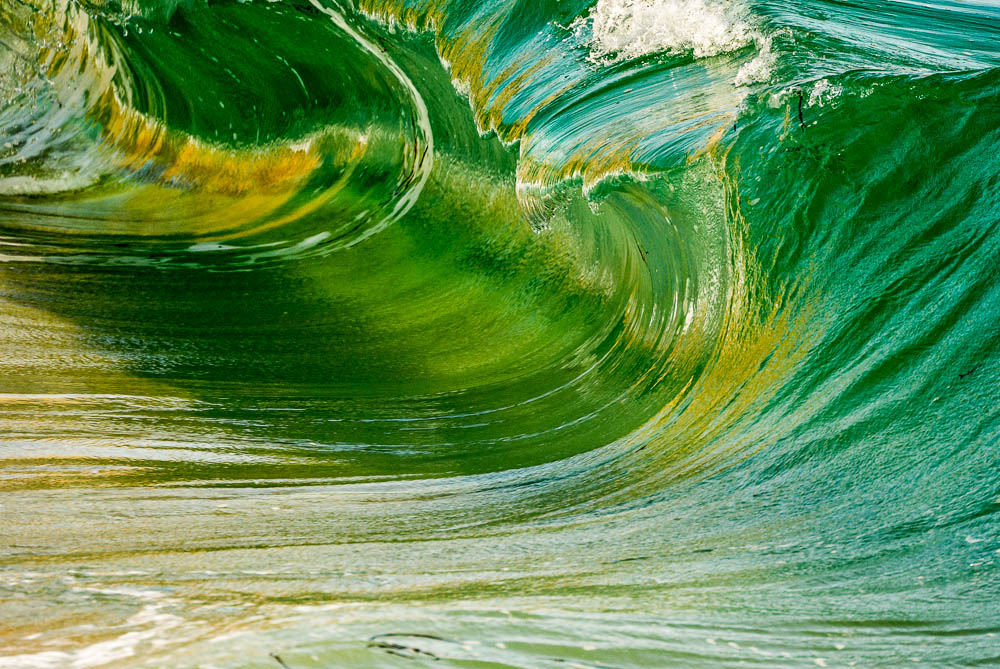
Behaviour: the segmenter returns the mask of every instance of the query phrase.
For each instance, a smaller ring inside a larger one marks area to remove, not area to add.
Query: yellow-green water
[[[357,667],[972,666],[1000,658],[1000,456],[998,434],[1000,147],[1000,13],[988,3],[647,0],[464,2],[445,0],[210,2],[0,0],[0,667]]]

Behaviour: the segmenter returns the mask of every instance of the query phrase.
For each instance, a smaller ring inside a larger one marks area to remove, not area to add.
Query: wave
[[[8,540],[0,582],[10,621],[0,666],[245,666],[487,662],[502,666],[575,666],[964,664],[994,658],[998,593],[997,374],[998,144],[997,10],[988,4],[627,0],[468,3],[448,0],[198,2],[8,0],[0,18],[0,185],[1,504]]]

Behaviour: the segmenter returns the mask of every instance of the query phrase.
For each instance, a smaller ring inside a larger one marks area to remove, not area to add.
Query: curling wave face
[[[997,445],[999,184],[1000,12],[984,4],[623,0],[466,3],[455,0],[261,1],[0,0],[0,538],[0,667],[133,666],[612,666],[961,664],[991,661],[1000,642],[1000,475]]]

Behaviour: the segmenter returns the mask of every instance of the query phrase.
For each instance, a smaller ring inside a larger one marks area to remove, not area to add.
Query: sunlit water
[[[706,0],[408,0],[308,1],[0,0],[0,667],[363,667],[966,666],[1000,661],[1000,160],[1000,11],[993,3]]]

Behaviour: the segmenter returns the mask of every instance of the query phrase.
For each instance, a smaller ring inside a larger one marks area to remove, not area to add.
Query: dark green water
[[[678,0],[277,0],[0,0],[0,667],[359,667],[974,666],[1000,662],[1000,123],[1000,8],[989,2]]]

